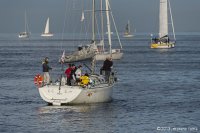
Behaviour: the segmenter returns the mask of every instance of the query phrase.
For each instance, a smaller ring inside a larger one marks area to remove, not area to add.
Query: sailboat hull
[[[53,105],[72,104],[83,104],[92,103],[107,102],[111,100],[113,83],[111,84],[105,83],[97,83],[96,81],[97,85],[89,85],[84,87],[79,85],[74,86],[62,85],[57,84],[47,85],[38,88],[41,98],[48,103]],[[98,79],[98,81],[99,82],[99,80],[103,80],[102,79]]]
[[[84,104],[91,103],[96,103],[107,102],[111,101],[112,97],[112,86],[110,86],[105,84],[103,85],[102,85],[94,89],[86,89],[82,90],[78,97],[69,103],[74,104],[79,104],[86,103]]]
[[[90,51],[92,52],[85,54],[76,54],[76,53],[71,55],[65,56],[65,58],[64,62],[67,63],[81,61],[92,59],[95,55],[95,52]]]
[[[112,49],[112,55],[108,52],[100,52],[95,55],[95,59],[98,60],[105,60],[106,58],[111,56],[113,60],[120,60],[122,58],[123,54],[120,49]]]
[[[154,49],[165,49],[174,48],[175,47],[175,43],[163,43],[157,44],[159,43],[153,43],[152,45],[151,43],[151,48]]]
[[[124,35],[123,36],[123,37],[128,38],[134,37],[135,36],[130,34],[126,34]]]
[[[27,33],[25,33],[21,34],[21,33],[17,36],[20,38],[29,38],[29,34]]]
[[[54,35],[49,33],[45,33],[40,35],[43,37],[52,37]]]
[[[65,80],[62,80],[61,85],[60,82],[53,83],[50,85],[46,85],[38,88],[41,98],[48,103],[53,105],[72,104],[83,104],[94,103],[107,102],[111,100],[112,92],[113,85],[115,84],[115,77],[114,75],[110,76],[109,81],[110,82],[106,82],[104,76],[95,74],[96,75],[90,75],[89,78],[89,85],[88,83],[86,84],[75,85],[71,86],[65,85]]]
[[[108,53],[105,52],[104,53],[100,53],[95,55],[95,59],[98,60],[106,60],[107,57],[110,57],[110,53],[106,52]],[[112,59],[115,60],[120,60],[122,58],[123,54],[124,53],[119,52],[121,53],[112,53]]]
[[[66,63],[81,61],[92,59],[95,55],[97,50],[97,46],[93,43],[94,44],[90,44],[83,46],[78,47],[78,50],[73,52],[73,53],[70,54],[65,56],[64,61]]]

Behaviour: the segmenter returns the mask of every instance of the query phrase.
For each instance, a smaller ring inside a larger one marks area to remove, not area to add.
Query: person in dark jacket
[[[103,70],[105,73],[105,79],[108,83],[109,79],[109,77],[111,73],[111,69],[113,65],[113,63],[111,57],[107,57],[103,64],[102,68],[101,69],[101,73],[100,71],[101,75]]]
[[[49,68],[48,62],[49,64],[49,60],[48,57],[46,57],[43,62],[42,64],[44,76],[44,84],[49,84],[50,83],[50,79],[49,70],[53,69],[50,67]]]

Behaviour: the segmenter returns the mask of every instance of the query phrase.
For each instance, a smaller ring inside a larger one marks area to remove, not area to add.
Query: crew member
[[[111,57],[107,57],[106,60],[104,61],[103,66],[102,66],[101,71],[103,70],[103,71],[105,71],[105,79],[108,82],[109,81],[109,77],[111,72],[111,69],[113,65],[112,58]],[[102,72],[101,73],[102,73]]]
[[[50,79],[49,70],[53,69],[50,67],[49,68],[48,62],[49,64],[49,59],[50,58],[46,57],[43,62],[42,64],[43,68],[44,78],[44,84],[48,84],[47,85],[50,83]]]

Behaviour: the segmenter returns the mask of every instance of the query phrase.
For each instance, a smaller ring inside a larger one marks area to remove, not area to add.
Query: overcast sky
[[[79,19],[74,19],[72,16],[77,16],[75,17],[80,18],[81,11],[78,10],[83,7],[82,0],[0,0],[0,33],[17,33],[24,30],[24,13],[26,9],[30,31],[33,33],[39,33],[43,32],[46,19],[50,16],[50,20],[51,30],[55,33],[62,33],[64,20],[65,16],[65,12],[67,9],[68,13],[67,22],[65,31],[71,31],[69,29],[73,27],[78,23],[80,23]],[[159,0],[110,0],[112,11],[119,31],[123,31],[126,24],[129,19],[137,31],[138,32],[158,32],[158,22]],[[171,3],[174,20],[175,30],[177,32],[200,32],[200,0],[171,0]],[[69,11],[70,9],[77,10],[72,13],[72,11]],[[88,10],[88,5],[83,8]],[[72,17],[68,17],[70,13]],[[84,0],[85,1],[93,1],[91,0]]]

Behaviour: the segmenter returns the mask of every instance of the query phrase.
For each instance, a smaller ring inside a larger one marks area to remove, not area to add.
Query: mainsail
[[[46,22],[46,25],[44,33],[47,34],[49,33],[49,17]]]
[[[49,22],[49,16],[48,19],[47,19],[45,28],[44,33],[41,34],[41,36],[46,37],[52,37],[53,35],[51,32],[50,34],[49,25],[50,27]]]
[[[168,10],[167,12],[168,8],[168,0],[160,0],[160,9],[159,24],[160,22],[159,27],[159,36],[160,38],[166,35],[168,35]]]

